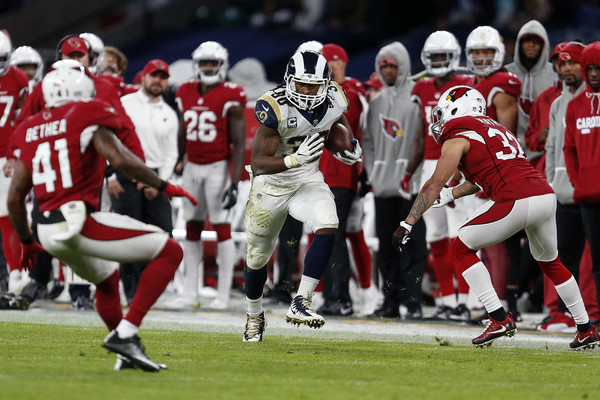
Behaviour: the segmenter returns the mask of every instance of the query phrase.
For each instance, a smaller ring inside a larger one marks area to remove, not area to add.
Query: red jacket
[[[325,181],[329,187],[342,187],[350,189],[355,192],[357,191],[358,181],[358,176],[362,168],[362,163],[357,163],[352,166],[347,165],[337,160],[329,152],[324,151],[320,158],[319,164],[319,168],[323,175]],[[362,133],[360,130],[360,117],[363,110],[363,106],[359,96],[365,96],[365,90],[361,82],[353,78],[346,77],[345,81],[340,85],[346,92],[349,103],[349,108],[344,113],[349,123],[355,138],[361,142],[362,138]]]
[[[528,127],[525,133],[525,143],[528,149],[535,151],[545,151],[545,140],[540,142],[540,134],[544,127],[549,127],[549,115],[551,104],[562,92],[562,82],[558,81],[556,83],[543,91],[539,94],[533,105],[529,115]],[[545,153],[535,160],[530,160],[536,169],[545,177]]]
[[[600,169],[600,87],[597,91],[590,87],[586,72],[587,66],[591,64],[600,65],[600,42],[594,42],[583,49],[580,63],[583,75],[587,83],[586,89],[574,97],[568,104],[565,120],[566,121],[564,147],[565,164],[569,178],[574,187],[574,203],[584,203],[595,204],[600,203],[600,181],[597,176]]]

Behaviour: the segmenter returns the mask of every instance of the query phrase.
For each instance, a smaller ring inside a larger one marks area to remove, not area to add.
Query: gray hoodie
[[[557,199],[560,203],[565,205],[574,204],[573,196],[574,190],[567,173],[563,151],[565,124],[565,117],[568,103],[574,97],[586,88],[585,79],[577,89],[575,94],[572,94],[564,84],[562,94],[551,104],[549,118],[549,131],[545,145],[546,157],[546,177],[556,194]]]
[[[409,77],[411,73],[410,68],[411,64],[409,55],[405,47],[399,42],[394,42],[383,47],[378,53],[375,60],[375,68],[385,89],[370,101],[367,119],[367,127],[363,135],[363,148],[364,166],[371,181],[375,197],[399,197],[399,183],[403,176],[409,157],[412,143],[420,123],[420,110],[418,105],[411,101],[411,94],[414,83]],[[387,56],[392,56],[398,63],[398,74],[394,86],[388,86],[383,79],[379,66],[380,59]]]
[[[507,71],[513,73],[519,78],[522,83],[522,90],[519,99],[519,112],[517,136],[522,147],[525,148],[524,137],[528,125],[529,117],[529,112],[534,101],[541,92],[552,85],[556,81],[557,76],[552,67],[552,64],[548,61],[551,50],[547,33],[543,25],[536,20],[531,20],[522,26],[518,34],[514,54],[514,62],[506,65],[505,67]],[[534,34],[543,40],[543,44],[541,52],[536,64],[528,72],[523,65],[520,56],[520,44],[522,37],[529,34]],[[541,152],[535,152],[527,150],[527,158],[532,159],[541,155]]]
[[[266,74],[264,66],[260,61],[255,58],[249,57],[239,61],[229,69],[228,74],[230,81],[234,82],[242,87],[246,93],[248,102],[247,107],[253,108],[256,100],[268,91],[278,85],[277,83],[266,80]]]

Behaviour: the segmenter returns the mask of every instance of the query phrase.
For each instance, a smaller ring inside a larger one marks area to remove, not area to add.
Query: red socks
[[[180,245],[174,239],[169,238],[163,249],[147,266],[140,277],[137,290],[125,319],[137,326],[140,326],[143,318],[152,306],[161,295],[173,277],[183,258],[183,251]]]
[[[117,269],[111,276],[96,285],[96,292],[95,296],[96,300],[96,310],[110,331],[114,330],[118,325],[122,319],[122,311],[119,292],[119,272]]]

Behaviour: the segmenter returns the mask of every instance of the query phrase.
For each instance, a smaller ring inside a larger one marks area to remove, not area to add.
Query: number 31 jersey
[[[285,86],[279,86],[259,98],[255,107],[255,118],[267,128],[276,129],[280,136],[279,144],[274,156],[283,157],[294,153],[307,136],[315,134],[327,135],[333,123],[337,121],[348,107],[348,99],[344,90],[336,82],[331,82],[328,88],[327,100],[313,112],[300,110],[289,102],[285,96]],[[275,185],[294,185],[308,181],[312,178],[323,180],[322,174],[319,170],[319,159],[312,162],[276,174],[264,175],[263,180]]]
[[[199,89],[200,81],[191,81],[181,84],[176,93],[176,101],[182,114],[186,133],[186,152],[187,160],[196,164],[206,164],[229,159],[230,152],[227,113],[230,108],[234,106],[246,107],[246,94],[242,87],[230,82],[222,82],[203,96]]]
[[[506,128],[491,118],[486,116],[478,117],[466,116],[450,120],[443,127],[440,139],[442,145],[447,140],[458,137],[467,139],[470,143],[470,150],[461,158],[459,169],[464,173],[467,180],[481,187],[488,196],[495,202],[511,201],[533,196],[552,193],[552,189],[545,180],[533,167],[527,160],[523,151],[515,136]]]
[[[20,159],[30,171],[35,195],[39,202],[41,212],[55,210],[68,201],[81,200],[97,210],[99,206],[99,198],[107,161],[97,153],[92,142],[94,132],[101,126],[117,130],[121,125],[118,114],[109,104],[99,100],[93,100],[88,102],[75,102],[59,107],[43,110],[29,117],[17,126],[15,133],[19,139]]]

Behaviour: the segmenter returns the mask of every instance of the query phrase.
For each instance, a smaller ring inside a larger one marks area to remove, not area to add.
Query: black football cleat
[[[574,340],[570,344],[570,348],[577,351],[581,350],[590,349],[594,348],[600,344],[600,336],[596,330],[593,324],[588,331],[584,332],[578,332]]]
[[[136,367],[137,366],[126,357],[121,355],[122,354],[117,354],[117,359],[113,370],[117,371],[131,369],[135,369]],[[158,364],[161,370],[162,369],[167,369],[167,365],[165,364]]]
[[[121,339],[118,335],[116,330],[112,330],[103,341],[103,347],[111,351],[126,357],[130,362],[146,371],[153,372],[158,372],[161,368],[159,364],[153,361],[146,355],[140,338],[136,335],[130,338]]]

